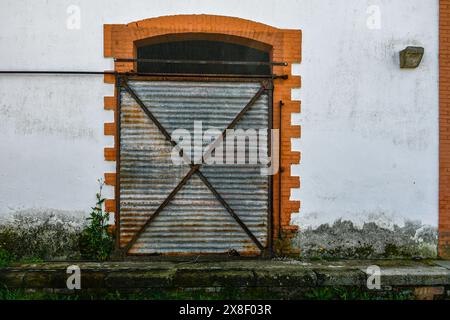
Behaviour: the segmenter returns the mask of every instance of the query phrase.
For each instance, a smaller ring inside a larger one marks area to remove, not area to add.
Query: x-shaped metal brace
[[[127,254],[133,245],[135,244],[139,237],[151,223],[169,203],[193,175],[196,174],[228,212],[242,228],[260,250],[263,252],[265,248],[219,193],[199,169],[200,169],[201,165],[192,163],[189,159],[190,170],[170,193],[167,197],[147,220],[143,226],[134,234],[132,238],[122,250],[122,253]],[[159,121],[136,94],[129,86],[126,79],[118,78],[119,86],[121,85],[138,104],[146,115],[148,116],[161,132],[164,136],[173,146],[178,148],[176,142],[172,140],[171,136]],[[230,124],[221,133],[222,139],[225,137],[228,129],[233,129],[245,114],[256,102],[265,91],[271,89],[272,85],[270,81],[264,80],[262,83],[261,87],[240,112],[236,116]],[[211,150],[210,149],[204,154],[208,154]]]

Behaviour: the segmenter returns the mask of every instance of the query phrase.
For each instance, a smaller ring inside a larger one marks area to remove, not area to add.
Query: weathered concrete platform
[[[387,291],[399,288],[411,290],[419,298],[448,297],[450,292],[450,261],[339,261],[328,262],[324,261],[315,261],[311,262],[292,260],[238,260],[232,261],[198,262],[193,261],[175,262],[164,261],[128,262],[56,262],[16,265],[0,269],[0,285],[7,288],[42,289],[54,292],[68,292],[66,282],[69,275],[66,271],[68,266],[77,265],[81,271],[81,291],[96,291],[100,290],[119,291],[181,289],[192,290],[192,289],[219,290],[228,288],[249,289],[258,289],[268,292],[281,293],[283,297],[292,298],[301,296],[303,292],[316,288],[333,287],[351,287],[367,289],[368,267],[374,265],[379,266],[381,271],[381,290]]]

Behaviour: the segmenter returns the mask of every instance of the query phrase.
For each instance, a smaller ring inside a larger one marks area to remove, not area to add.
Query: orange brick
[[[104,135],[109,136],[114,136],[116,133],[117,128],[115,123],[105,123],[104,126]]]
[[[108,185],[112,186],[116,186],[116,173],[105,173],[104,176],[105,180],[105,184]]]
[[[108,73],[104,74],[104,83],[110,84],[114,84],[115,82],[115,75],[113,74]],[[109,71],[108,69],[107,71]]]
[[[113,199],[109,199],[105,200],[105,211],[108,212],[115,212],[116,210],[116,201]]]
[[[116,97],[104,97],[104,109],[107,110],[116,110],[117,103],[116,101]]]
[[[115,148],[111,148],[107,147],[108,148],[104,148],[104,157],[106,161],[116,161],[116,150]]]

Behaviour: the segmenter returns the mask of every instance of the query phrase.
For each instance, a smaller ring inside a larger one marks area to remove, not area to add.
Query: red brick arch
[[[291,151],[291,138],[298,138],[300,134],[300,126],[291,126],[291,114],[300,112],[300,101],[291,101],[291,89],[300,87],[301,82],[299,76],[291,76],[291,63],[301,63],[301,30],[280,29],[260,23],[239,18],[210,15],[174,15],[147,19],[125,24],[112,24],[104,25],[104,56],[123,59],[134,58],[136,53],[136,44],[155,41],[170,41],[177,38],[189,39],[189,37],[198,37],[223,41],[230,41],[271,51],[273,61],[287,62],[289,66],[273,66],[274,74],[288,74],[288,80],[274,79],[274,102],[273,106],[274,128],[279,128],[280,124],[278,120],[280,110],[278,101],[282,100],[284,104],[282,111],[282,144],[281,148],[282,156],[282,179],[281,196],[278,191],[278,177],[274,177],[273,193],[274,231],[274,239],[277,239],[278,217],[280,217],[282,232],[285,240],[289,238],[297,231],[297,227],[290,225],[291,213],[299,211],[300,201],[290,201],[291,189],[300,187],[299,178],[291,176],[291,164],[297,164],[300,160],[300,153]],[[115,71],[124,72],[129,72],[135,69],[133,62],[115,62]],[[112,97],[105,97],[104,106],[106,110],[116,110],[117,96]],[[115,147],[107,147],[104,152],[106,161],[115,161],[117,153]],[[105,123],[105,135],[116,135],[116,123]],[[105,183],[115,186],[116,173],[105,173]],[[114,198],[106,201],[107,211],[116,212],[116,206]],[[104,77],[106,83],[114,83],[114,76],[109,75]],[[281,210],[278,210],[278,201],[281,201]]]

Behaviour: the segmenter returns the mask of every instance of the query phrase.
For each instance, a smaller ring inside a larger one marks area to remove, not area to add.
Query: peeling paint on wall
[[[360,227],[355,226],[352,221],[344,220],[338,220],[331,224],[323,224],[315,228],[310,227],[301,231],[295,241],[301,251],[301,256],[307,258],[343,258],[350,259],[373,258],[435,258],[437,254],[437,228],[428,225],[424,225],[419,221],[407,221],[404,226],[395,225],[391,228],[384,227],[380,226],[373,222],[365,223]]]
[[[16,257],[16,259],[39,258],[49,260],[53,260],[76,259],[80,256],[78,243],[79,235],[86,223],[85,216],[77,212],[69,212],[60,210],[48,209],[30,209],[21,211],[15,212],[12,218],[7,220],[3,219],[0,223],[0,248],[5,250]]]

